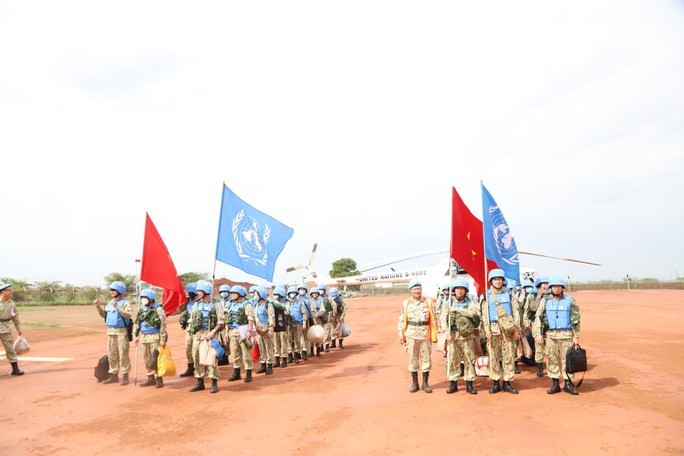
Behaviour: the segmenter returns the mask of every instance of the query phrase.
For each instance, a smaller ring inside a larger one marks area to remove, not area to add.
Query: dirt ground
[[[28,356],[74,358],[63,362],[19,361],[25,376],[10,376],[9,362],[0,360],[0,455],[161,454],[165,455],[248,454],[432,454],[475,451],[481,454],[684,454],[684,347],[682,343],[683,291],[573,292],[582,312],[582,346],[588,351],[589,369],[577,398],[568,394],[546,395],[551,380],[536,378],[535,368],[523,366],[513,383],[521,394],[488,394],[489,378],[477,378],[478,395],[467,395],[460,380],[458,393],[447,396],[444,357],[433,349],[432,394],[408,392],[410,381],[405,353],[397,341],[396,324],[401,296],[349,299],[347,320],[352,330],[343,350],[333,349],[322,357],[275,370],[274,376],[256,375],[252,383],[226,381],[233,367],[222,367],[219,394],[188,392],[195,379],[167,378],[163,389],[99,384],[92,374],[96,360],[106,352],[106,336],[102,321],[93,307],[19,308],[25,335],[33,347]],[[170,344],[179,370],[185,367],[183,336],[176,317],[169,318]],[[138,379],[144,379],[141,355]]]

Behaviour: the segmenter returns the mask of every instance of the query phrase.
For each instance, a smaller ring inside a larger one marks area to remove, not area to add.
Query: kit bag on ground
[[[94,369],[94,375],[99,383],[105,380],[109,375],[109,367],[108,354],[99,359]]]
[[[582,349],[579,345],[574,345],[566,352],[566,372],[569,374],[574,374],[580,372],[585,373],[587,370],[587,365],[586,350]],[[579,388],[583,382],[584,374],[583,374],[582,379],[575,386],[569,378],[565,379],[576,388]]]

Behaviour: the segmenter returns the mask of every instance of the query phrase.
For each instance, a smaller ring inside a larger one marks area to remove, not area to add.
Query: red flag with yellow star
[[[148,283],[164,289],[162,299],[162,304],[167,315],[172,315],[185,300],[185,292],[181,281],[167,248],[148,214],[146,212],[146,218],[140,279]]]
[[[450,254],[451,258],[473,278],[479,296],[487,287],[487,281],[485,275],[484,256],[483,226],[481,221],[475,217],[465,204],[453,186],[452,189],[452,225]],[[496,268],[497,264],[488,259],[488,270]]]

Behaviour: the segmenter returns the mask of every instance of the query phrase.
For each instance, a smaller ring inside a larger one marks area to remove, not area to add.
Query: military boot
[[[156,383],[155,387],[158,388],[162,388],[164,386],[163,383],[163,377],[156,377]]]
[[[335,339],[333,340],[332,341],[331,348],[336,348],[336,339]]]
[[[493,380],[492,388],[490,388],[489,393],[489,394],[493,394],[497,393],[501,391],[501,387],[498,380]]]
[[[316,355],[317,357],[321,357],[322,348],[321,346],[317,346],[316,349]]]
[[[569,381],[566,380],[564,383],[563,391],[571,394],[572,395],[579,395],[579,393],[575,387],[571,385]]]
[[[287,359],[286,357],[282,357],[281,366],[279,367],[283,368],[286,368],[287,366]]]
[[[273,373],[272,364],[266,364],[266,375],[272,375]]]
[[[248,383],[252,381],[252,370],[250,369],[246,369],[246,375],[244,381],[246,383]]]
[[[194,364],[192,363],[188,363],[187,366],[187,370],[179,375],[181,376],[179,377],[186,377],[193,376],[194,374]]]
[[[514,373],[516,374],[520,374],[521,372],[518,363],[518,361],[515,361],[514,364]]]
[[[151,386],[155,384],[154,375],[148,375],[146,381],[140,383],[139,387],[146,387]]]
[[[262,363],[261,362],[260,367],[255,373],[259,374],[267,372],[266,371],[266,363]]]
[[[18,362],[12,362],[11,365],[12,366],[12,370],[11,375],[19,376],[24,374],[24,372],[19,369],[18,366]]]
[[[537,377],[543,377],[543,363],[539,362],[540,363],[536,363],[537,369]]]
[[[423,381],[422,388],[424,392],[428,393],[432,393],[432,390],[428,383],[429,373],[430,372],[423,372]]]
[[[340,339],[339,342],[339,348],[342,349],[344,348],[343,344],[343,340],[345,339]]]
[[[472,395],[477,394],[477,390],[474,389],[472,381],[466,381],[466,389],[467,393],[472,394]]]
[[[299,364],[300,360],[300,354],[299,352],[295,352],[293,356],[293,359],[295,364]]]
[[[275,359],[274,367],[280,367],[280,358],[276,356]]]
[[[240,368],[234,368],[234,371],[232,375],[228,380],[229,381],[236,381],[241,379],[240,370]]]
[[[214,393],[218,392],[218,388],[217,381],[219,379],[212,379],[212,381],[210,389],[210,393]]]
[[[325,344],[324,352],[328,353],[329,352],[330,346],[329,344]]]
[[[504,381],[503,384],[503,390],[509,393],[514,394],[518,394],[518,390],[515,389],[511,386],[510,381]]]
[[[204,378],[198,378],[197,380],[197,384],[188,391],[193,392],[204,390],[205,389]]]
[[[118,383],[119,381],[118,373],[110,373],[108,378],[103,381],[102,380],[102,384]]]
[[[312,357],[314,356],[314,347],[313,344],[310,348],[309,352],[309,356]]]
[[[287,363],[288,361],[291,365],[294,361],[292,353],[289,353],[287,357]]]
[[[559,379],[555,378],[552,378],[552,384],[551,388],[547,390],[547,394],[555,394],[560,392],[561,390],[559,384]]]
[[[301,353],[301,357],[304,361],[308,360],[308,350],[303,350]]]
[[[450,387],[446,390],[447,394],[451,394],[456,392],[458,391],[457,382],[452,380],[451,382],[450,380]]]
[[[411,372],[412,378],[412,384],[409,390],[410,393],[414,393],[418,391],[420,388],[418,381],[418,373],[416,372]]]
[[[128,373],[124,373],[120,383],[121,386],[124,386],[129,384],[129,375]]]

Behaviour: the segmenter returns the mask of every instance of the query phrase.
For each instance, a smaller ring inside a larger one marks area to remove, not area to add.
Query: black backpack
[[[99,383],[101,382],[109,377],[109,367],[108,354],[99,359],[94,369],[94,375]]]

